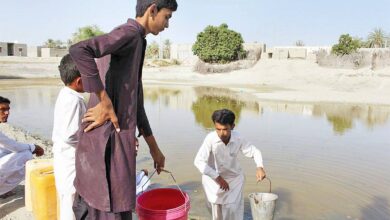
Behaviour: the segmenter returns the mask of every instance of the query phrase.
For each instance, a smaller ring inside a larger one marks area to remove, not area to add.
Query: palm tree
[[[387,39],[385,32],[380,28],[376,28],[371,32],[369,33],[368,38],[369,47],[372,48],[381,48],[385,46],[385,42]]]
[[[149,59],[153,59],[158,58],[159,52],[159,48],[160,50],[158,43],[155,41],[152,42],[152,43],[147,46],[146,51],[145,57]]]
[[[56,47],[56,43],[53,39],[49,39],[45,42],[44,43],[44,47],[51,48],[55,48]]]
[[[170,58],[170,54],[171,44],[172,44],[170,40],[168,39],[166,39],[163,44],[163,58],[168,59]]]
[[[305,46],[304,42],[301,40],[299,40],[295,42],[295,46],[300,47],[301,47]]]

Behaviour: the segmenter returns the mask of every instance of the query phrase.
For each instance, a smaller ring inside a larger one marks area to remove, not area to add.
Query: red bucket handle
[[[163,169],[160,171],[167,173],[169,173],[173,180],[176,186],[177,186],[181,193],[184,199],[185,205],[186,203],[186,197],[184,193],[183,192],[183,191],[177,183],[176,179],[174,177],[172,172],[164,169]],[[149,178],[148,176],[148,180],[142,185],[142,192],[145,191],[143,190],[145,185],[148,183],[155,173],[156,173],[157,169],[155,169],[150,176]]]

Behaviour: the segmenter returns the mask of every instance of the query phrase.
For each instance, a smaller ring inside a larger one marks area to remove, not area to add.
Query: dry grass
[[[174,59],[145,59],[144,66],[147,67],[164,67],[176,65],[180,65],[181,64],[178,60]]]
[[[194,66],[194,71],[205,74],[216,73],[222,73],[229,72],[242,69],[247,69],[253,67],[261,57],[261,49],[255,49],[253,50],[248,50],[245,59],[232,62],[225,64],[212,64],[204,62],[200,60],[198,60],[196,64]]]

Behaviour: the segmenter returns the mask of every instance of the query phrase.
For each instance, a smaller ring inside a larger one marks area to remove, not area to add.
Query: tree
[[[157,58],[159,54],[159,46],[157,42],[155,41],[152,42],[152,43],[147,46],[145,54],[145,57],[150,59],[153,58]]]
[[[387,39],[385,32],[380,28],[376,28],[371,32],[369,34],[367,39],[370,48],[381,48],[385,46],[385,42]]]
[[[301,40],[299,40],[295,42],[295,46],[301,47],[305,46],[304,42]]]
[[[361,48],[369,48],[369,42],[364,40],[363,38],[359,37],[355,37],[352,39],[356,39],[354,40],[358,41],[359,44]]]
[[[351,53],[355,52],[361,47],[360,42],[358,39],[354,39],[348,34],[342,34],[339,39],[339,43],[332,46],[332,53],[333,53],[339,56],[351,54]]]
[[[56,45],[54,40],[53,39],[49,39],[45,42],[44,43],[44,47],[51,48],[55,48]]]
[[[169,39],[167,39],[164,41],[163,48],[163,58],[168,59],[170,58],[170,55],[171,43]]]
[[[45,41],[43,46],[49,48],[58,48],[60,49],[65,48],[67,47],[63,46],[64,43],[60,40],[58,40],[48,39],[46,42]]]
[[[73,33],[73,36],[71,41],[73,45],[74,44],[81,41],[97,36],[104,34],[104,32],[100,30],[100,29],[98,26],[94,25],[91,26],[87,26],[79,28],[78,28],[77,32]]]
[[[218,27],[214,26],[209,26],[205,28],[203,32],[199,33],[196,41],[192,48],[194,54],[198,56],[202,61],[210,63],[225,63],[237,60],[241,58],[245,57],[245,52],[243,48],[243,40],[241,34],[229,29],[227,24],[222,24]]]

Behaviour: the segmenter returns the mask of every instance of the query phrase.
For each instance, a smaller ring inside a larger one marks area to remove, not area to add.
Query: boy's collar
[[[69,92],[75,95],[80,98],[84,99],[84,97],[78,92],[71,88],[67,86],[63,87]]]
[[[228,143],[235,142],[239,139],[238,138],[235,131],[232,130],[231,133],[231,135]],[[215,142],[217,143],[222,142],[223,142],[219,137],[216,130],[215,132],[214,130],[214,132],[216,136]]]
[[[127,23],[134,24],[135,24],[135,25],[137,28],[142,37],[146,38],[144,37],[146,37],[145,33],[145,29],[137,20],[129,18],[127,22]]]

